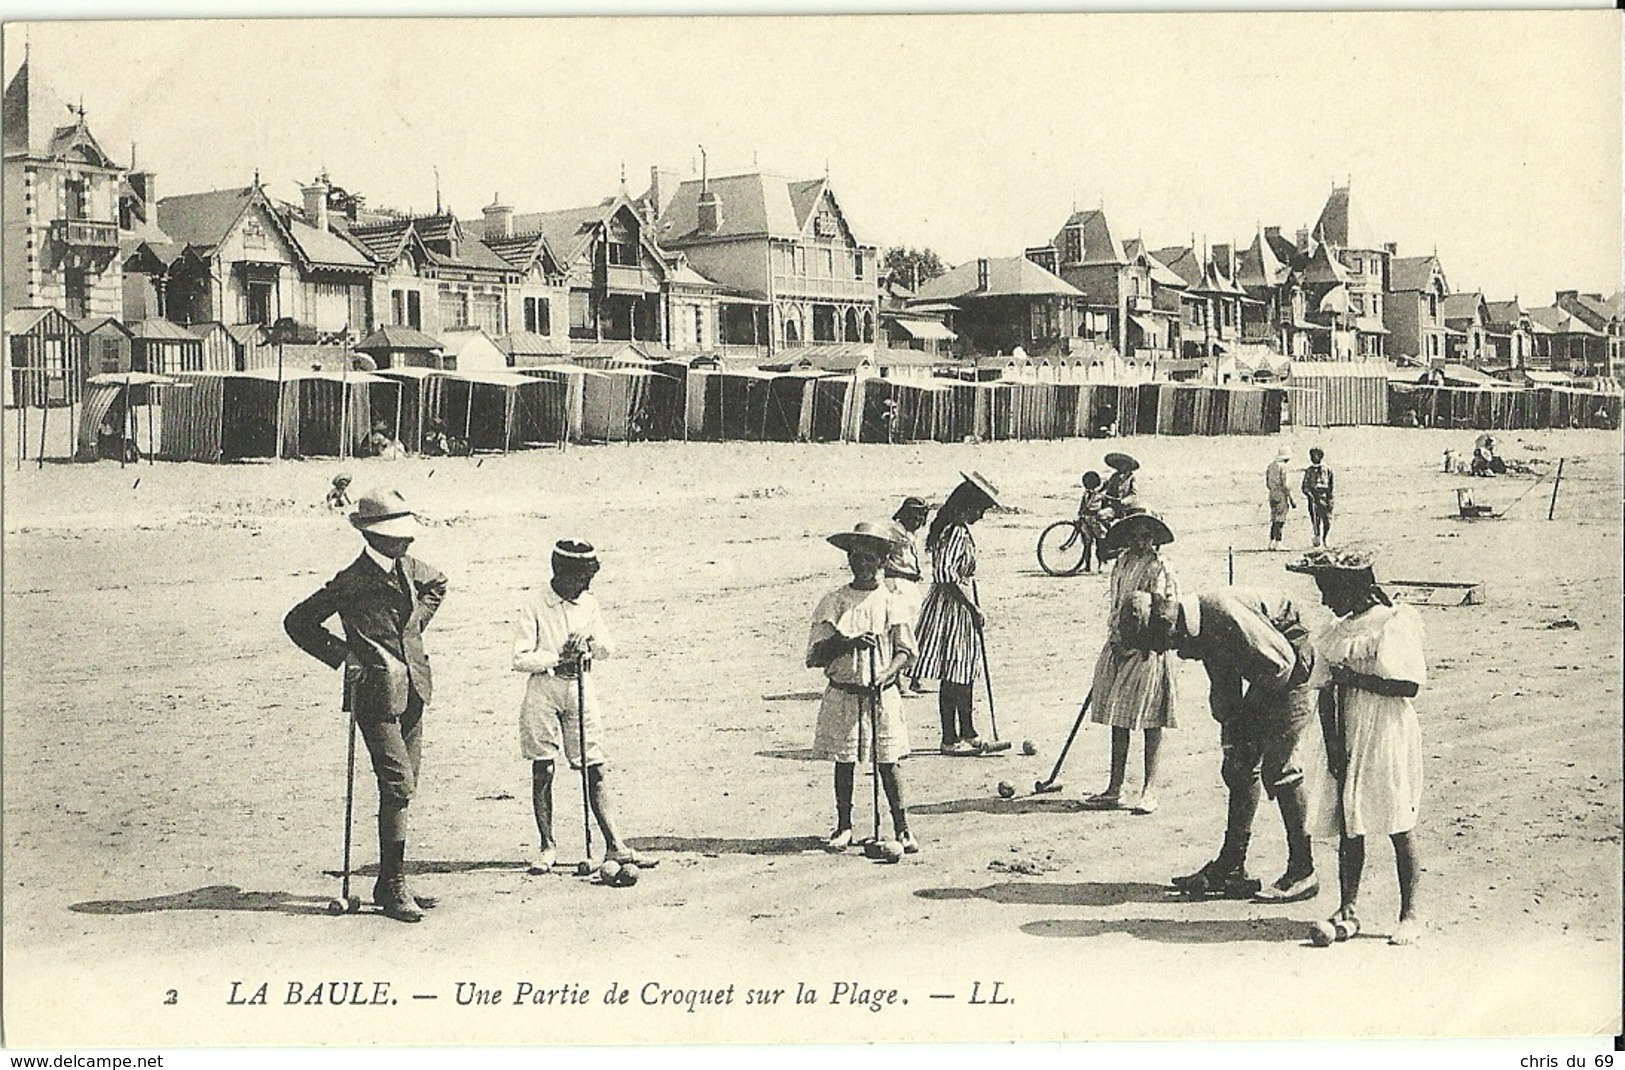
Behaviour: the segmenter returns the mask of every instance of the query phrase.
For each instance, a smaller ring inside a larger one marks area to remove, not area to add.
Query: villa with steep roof
[[[1384,323],[1389,332],[1387,353],[1391,356],[1413,357],[1428,363],[1445,359],[1445,324],[1442,309],[1449,292],[1448,283],[1436,256],[1395,257],[1389,261],[1388,288],[1383,307]]]
[[[1065,280],[1025,257],[981,258],[960,265],[920,286],[913,303],[938,305],[947,301],[958,308],[954,329],[973,355],[1009,354],[1019,345],[1031,356],[1071,349],[1071,339],[1081,339],[1080,326],[1086,302],[1083,294]]]
[[[1344,316],[1347,327],[1354,332],[1355,358],[1363,360],[1379,359],[1386,355],[1387,329],[1384,324],[1385,297],[1389,263],[1396,249],[1381,241],[1352,203],[1350,186],[1333,188],[1310,235],[1316,245],[1326,247],[1343,271],[1347,298]]]
[[[857,237],[827,178],[795,181],[762,172],[692,179],[676,183],[660,171],[642,201],[657,220],[658,244],[668,252],[681,253],[697,274],[716,283],[718,348],[768,346],[773,352],[812,345],[873,344],[878,312],[878,249]]]

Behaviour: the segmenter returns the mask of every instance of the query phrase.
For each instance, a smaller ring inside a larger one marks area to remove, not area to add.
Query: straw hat
[[[1126,453],[1118,452],[1106,453],[1103,459],[1106,465],[1116,470],[1132,472],[1138,469],[1140,465],[1136,459]]]
[[[1354,578],[1362,574],[1374,574],[1375,554],[1366,548],[1347,548],[1340,550],[1321,549],[1311,550],[1301,558],[1284,565],[1287,571],[1316,577],[1345,575]]]
[[[973,470],[969,472],[960,471],[963,481],[979,492],[996,508],[1000,506],[998,497],[999,491],[993,484],[979,473]]]
[[[408,507],[399,492],[393,489],[375,488],[361,495],[356,502],[356,508],[349,516],[350,523],[359,530],[393,538],[414,538],[418,533],[417,517]]]
[[[888,523],[875,523],[860,520],[852,529],[827,536],[827,541],[841,550],[849,552],[865,550],[883,557],[889,554],[896,541],[896,528]]]
[[[1148,511],[1143,511],[1129,514],[1116,521],[1107,531],[1102,541],[1102,547],[1109,553],[1123,549],[1129,536],[1139,531],[1150,530],[1154,543],[1160,546],[1175,541],[1175,537],[1168,525],[1156,514]]]

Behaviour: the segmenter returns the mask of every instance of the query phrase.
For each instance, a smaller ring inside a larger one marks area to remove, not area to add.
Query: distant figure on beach
[[[1470,475],[1483,477],[1505,474],[1507,470],[1505,463],[1496,453],[1496,440],[1492,435],[1484,434],[1479,436],[1475,442],[1470,468]]]
[[[1144,734],[1143,785],[1132,811],[1149,815],[1158,809],[1156,794],[1161,729],[1175,727],[1173,657],[1166,652],[1152,653],[1127,646],[1120,631],[1119,611],[1124,599],[1137,591],[1176,601],[1180,593],[1177,581],[1160,554],[1159,547],[1175,540],[1170,528],[1153,513],[1141,512],[1117,521],[1105,535],[1107,556],[1115,558],[1110,579],[1107,640],[1097,659],[1091,686],[1092,722],[1111,727],[1110,781],[1104,790],[1084,800],[1090,808],[1116,810],[1129,808],[1122,797],[1132,730]]]
[[[332,478],[332,485],[325,498],[325,503],[328,508],[337,510],[348,509],[352,503],[348,495],[348,488],[352,481],[352,477],[346,473],[339,473]]]
[[[1319,547],[1327,544],[1334,503],[1334,475],[1331,469],[1324,464],[1324,451],[1317,447],[1309,451],[1310,464],[1305,469],[1301,486],[1312,529],[1312,546]]]
[[[923,551],[920,534],[929,515],[930,507],[923,499],[916,496],[909,496],[904,498],[892,518],[896,525],[893,546],[883,566],[886,583],[901,600],[911,627],[917,624],[924,598]],[[912,677],[904,694],[908,698],[924,691],[917,677]]]
[[[998,503],[996,488],[978,473],[970,472],[948,497],[931,522],[925,543],[933,562],[932,583],[924,601],[917,627],[919,655],[915,668],[917,677],[939,680],[939,712],[942,734],[941,753],[954,756],[978,755],[983,748],[974,724],[973,703],[974,685],[982,671],[984,617],[973,588],[977,562],[975,544],[969,528]]]
[[[389,433],[388,423],[377,420],[359,445],[357,455],[363,457],[379,457],[399,453],[403,447]]]
[[[1099,474],[1093,470],[1083,473],[1080,479],[1082,490],[1078,512],[1078,523],[1084,543],[1083,552],[1083,571],[1092,572],[1096,560],[1103,569],[1109,560],[1105,555],[1104,541],[1109,521],[1103,490],[1103,483]]]
[[[1344,941],[1360,931],[1357,904],[1363,872],[1366,836],[1387,835],[1393,844],[1400,898],[1398,923],[1389,938],[1390,945],[1414,944],[1424,932],[1417,900],[1421,866],[1412,832],[1417,820],[1424,781],[1422,739],[1413,699],[1426,683],[1423,623],[1412,607],[1394,604],[1376,582],[1369,555],[1310,557],[1288,568],[1314,578],[1323,603],[1339,618],[1314,638],[1318,659],[1309,684],[1320,691],[1320,711],[1332,781],[1326,788],[1336,799],[1332,806],[1310,806],[1330,827],[1313,829],[1317,835],[1338,835],[1341,896],[1337,913],[1310,933],[1316,944]]]
[[[1270,514],[1269,542],[1268,549],[1274,551],[1280,550],[1285,524],[1291,510],[1296,506],[1286,474],[1286,465],[1290,460],[1290,450],[1283,445],[1266,469],[1265,478]]]
[[[806,666],[824,670],[826,686],[818,714],[813,747],[814,757],[834,762],[835,826],[825,842],[826,849],[836,853],[851,845],[854,782],[857,763],[873,762],[889,806],[894,836],[906,854],[919,851],[908,827],[899,763],[911,749],[899,689],[901,676],[916,656],[912,614],[903,601],[880,580],[880,569],[895,547],[893,525],[859,522],[852,530],[829,535],[828,542],[845,552],[852,581],[824,595],[815,608],[806,653]]]
[[[1101,495],[1104,506],[1104,515],[1108,524],[1141,509],[1136,487],[1135,474],[1141,464],[1127,453],[1113,452],[1105,455],[1104,463],[1114,471],[1102,484]]]

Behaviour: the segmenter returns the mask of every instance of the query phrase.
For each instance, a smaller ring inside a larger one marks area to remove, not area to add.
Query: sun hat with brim
[[[1313,576],[1329,576],[1346,575],[1353,577],[1363,573],[1372,574],[1375,556],[1371,551],[1360,548],[1346,548],[1341,550],[1318,549],[1310,551],[1300,558],[1285,565],[1286,571]]]
[[[923,499],[916,496],[907,496],[903,500],[897,510],[893,515],[893,519],[899,519],[905,514],[911,512],[928,513],[931,506]]]
[[[841,550],[848,552],[867,550],[883,556],[888,555],[895,544],[896,528],[890,524],[873,523],[868,521],[860,521],[850,530],[836,533],[828,536],[827,541]]]
[[[1122,549],[1129,535],[1141,530],[1150,529],[1155,544],[1162,545],[1175,541],[1175,537],[1168,525],[1157,514],[1147,511],[1143,511],[1130,514],[1116,521],[1107,531],[1102,541],[1102,547],[1109,552]]]
[[[411,538],[418,534],[417,516],[407,506],[399,492],[392,489],[374,489],[357,498],[355,510],[349,516],[350,524],[362,532],[397,538]]]
[[[1119,471],[1136,471],[1140,466],[1139,462],[1129,454],[1118,452],[1106,453],[1103,460],[1107,466]]]
[[[961,474],[963,482],[969,484],[982,494],[995,508],[1000,506],[998,489],[985,477],[975,471],[966,472],[962,470]]]

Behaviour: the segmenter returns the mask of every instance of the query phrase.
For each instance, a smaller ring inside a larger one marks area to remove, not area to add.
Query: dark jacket
[[[289,611],[283,623],[288,636],[304,651],[334,668],[346,663],[346,696],[359,719],[387,719],[404,713],[414,692],[426,707],[432,699],[432,676],[421,634],[440,605],[448,585],[444,576],[432,567],[407,555],[400,559],[411,593],[402,591],[393,574],[384,572],[365,552],[319,590]],[[345,637],[341,639],[324,625],[336,613],[340,617]]]

